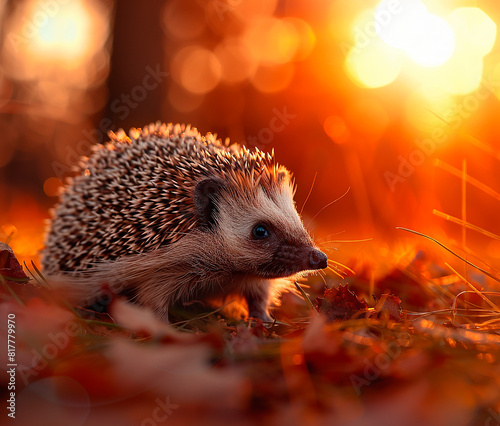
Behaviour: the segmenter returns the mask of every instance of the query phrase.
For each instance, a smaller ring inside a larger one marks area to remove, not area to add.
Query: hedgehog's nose
[[[309,265],[310,269],[322,269],[327,267],[327,261],[328,259],[326,254],[316,249],[312,249],[309,255]]]

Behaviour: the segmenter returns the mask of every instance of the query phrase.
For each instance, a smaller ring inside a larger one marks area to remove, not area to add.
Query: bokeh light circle
[[[220,82],[222,74],[222,68],[216,56],[209,50],[196,45],[192,45],[184,48],[173,57],[171,67],[173,79],[186,90],[194,94],[202,95],[207,93],[214,89]]]
[[[289,86],[293,77],[294,71],[294,65],[289,63],[279,65],[269,66],[261,65],[251,79],[251,82],[254,87],[261,92],[266,93],[274,93],[283,90]]]
[[[242,40],[238,38],[226,38],[215,48],[214,53],[222,68],[222,79],[229,83],[239,83],[249,78],[255,71],[257,67],[257,62],[253,56],[248,52]]]
[[[358,84],[363,87],[374,88],[384,86],[394,81],[400,73],[402,62],[400,57],[395,51],[391,51],[389,47],[384,45],[380,42],[373,42],[365,48],[355,48],[350,51],[345,61],[345,65],[349,76]]]

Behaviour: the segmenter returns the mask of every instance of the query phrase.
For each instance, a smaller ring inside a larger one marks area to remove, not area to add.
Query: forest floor
[[[490,269],[470,264],[465,273],[452,266],[446,257],[417,250],[408,263],[389,266],[383,276],[374,276],[366,265],[335,265],[333,275],[312,277],[296,294],[284,294],[281,307],[273,309],[274,323],[264,323],[259,320],[236,321],[224,318],[218,310],[206,310],[185,316],[181,311],[170,325],[157,321],[150,311],[117,297],[110,300],[105,314],[70,306],[49,288],[34,264],[21,266],[6,245],[0,246],[0,329],[2,345],[0,361],[9,374],[1,376],[2,398],[8,405],[4,416],[14,413],[17,425],[94,425],[219,424],[406,425],[500,425],[500,319],[498,274]],[[438,248],[464,266],[465,262],[442,246]]]

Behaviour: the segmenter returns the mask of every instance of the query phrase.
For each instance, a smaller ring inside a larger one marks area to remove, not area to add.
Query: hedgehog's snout
[[[282,245],[279,250],[275,252],[271,262],[265,263],[259,267],[259,274],[264,276],[276,278],[290,276],[302,271],[315,270],[326,268],[328,260],[326,254],[310,245],[301,246],[293,245]]]
[[[316,270],[319,269],[323,269],[327,267],[327,263],[328,259],[326,254],[319,250],[313,248],[313,249],[309,251],[306,261],[307,263],[308,261],[308,267],[307,265],[306,269]]]

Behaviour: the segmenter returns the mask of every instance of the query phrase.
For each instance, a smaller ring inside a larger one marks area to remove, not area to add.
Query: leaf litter
[[[298,284],[298,294],[285,295],[283,306],[274,310],[275,322],[264,323],[259,320],[237,321],[224,318],[218,310],[186,314],[170,324],[158,321],[150,311],[117,297],[111,302],[107,313],[90,312],[79,307],[70,307],[43,285],[43,275],[33,267],[34,280],[29,281],[12,252],[1,246],[0,263],[3,287],[0,309],[3,319],[14,312],[16,318],[17,412],[21,424],[35,424],[40,417],[51,418],[52,424],[62,424],[83,419],[81,424],[100,424],[107,419],[119,419],[120,424],[145,424],[157,414],[170,424],[220,424],[227,421],[239,424],[329,424],[350,425],[365,424],[446,425],[497,424],[500,417],[500,329],[499,292],[494,271],[478,272],[477,280],[463,276],[446,262],[434,260],[420,252],[407,267],[397,266],[375,281],[363,270],[343,280],[336,276],[326,277],[327,288],[312,284],[307,290]],[[7,328],[1,325],[2,339],[6,339]],[[0,356],[2,363],[7,364],[5,350]]]

